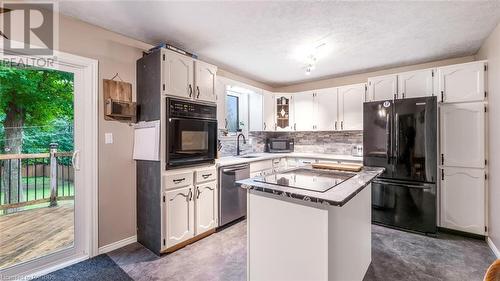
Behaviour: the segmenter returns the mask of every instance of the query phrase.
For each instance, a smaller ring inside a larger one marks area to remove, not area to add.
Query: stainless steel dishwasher
[[[246,191],[235,184],[236,181],[249,178],[250,176],[250,168],[249,164],[240,164],[220,168],[219,175],[220,184],[219,201],[219,212],[220,226],[221,226],[247,215],[246,214],[247,202],[247,196]]]

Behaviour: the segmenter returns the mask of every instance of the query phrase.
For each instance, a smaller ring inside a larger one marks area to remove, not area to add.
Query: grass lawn
[[[50,197],[50,178],[46,177],[31,177],[27,178],[21,178],[21,191],[25,193],[25,197],[29,201],[37,199],[48,198]],[[69,196],[74,195],[74,186],[72,181],[66,181],[58,180],[58,196]],[[0,204],[4,203],[4,198],[5,194],[1,193],[0,196]],[[21,200],[24,202],[25,200]]]

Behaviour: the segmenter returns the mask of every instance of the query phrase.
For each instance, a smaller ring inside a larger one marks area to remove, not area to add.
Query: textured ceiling
[[[448,58],[475,54],[483,42],[500,20],[500,1],[455,1],[433,2],[410,1],[390,2],[244,2],[177,2],[155,1],[60,1],[59,9],[62,13],[151,44],[166,42],[179,46],[199,55],[201,59],[211,62],[229,71],[275,86],[283,86],[308,81],[390,67],[406,65]],[[309,76],[304,75],[308,57],[312,52],[318,59],[316,67]]]

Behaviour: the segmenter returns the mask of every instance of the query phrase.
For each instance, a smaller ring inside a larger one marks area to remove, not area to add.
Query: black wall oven
[[[217,144],[217,130],[216,107],[217,106],[171,98],[167,98],[166,115],[167,122],[166,127],[166,169],[170,169],[206,163],[215,163]]]

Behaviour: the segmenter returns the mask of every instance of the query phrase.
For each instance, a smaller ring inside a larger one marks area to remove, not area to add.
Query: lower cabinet
[[[195,217],[194,213],[193,192],[194,186],[189,186],[183,188],[166,191],[164,196],[165,206],[166,232],[165,230],[166,247],[168,248],[182,242],[194,237],[195,231],[195,226],[194,221]]]
[[[195,193],[195,203],[196,223],[195,232],[197,235],[213,229],[217,226],[218,208],[216,203],[217,201],[217,182],[215,181],[197,185]]]
[[[484,169],[463,168],[441,167],[441,226],[445,228],[457,230],[481,235],[485,235],[485,188],[485,173]]]

